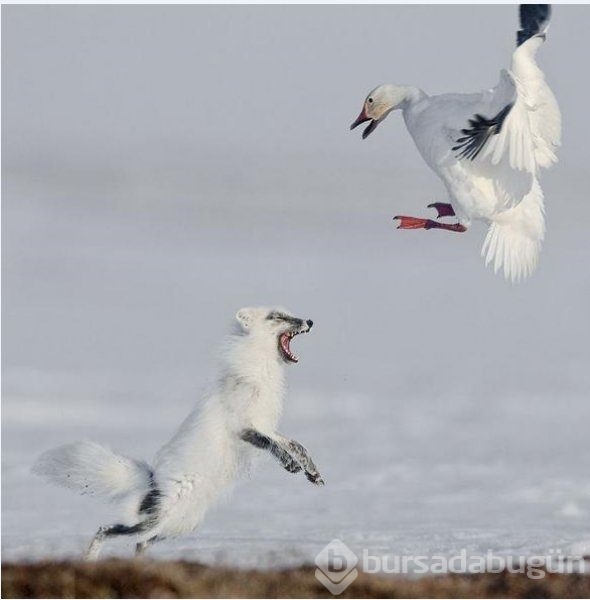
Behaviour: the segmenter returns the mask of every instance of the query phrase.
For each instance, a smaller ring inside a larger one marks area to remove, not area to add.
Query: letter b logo
[[[316,557],[315,561],[318,568],[315,573],[316,577],[332,594],[337,595],[341,593],[355,580],[358,575],[358,571],[354,568],[358,562],[357,556],[339,539],[334,539]]]
[[[346,556],[342,554],[337,554],[333,548],[329,546],[328,553],[328,564],[332,573],[338,573],[347,570],[347,564],[348,562]]]

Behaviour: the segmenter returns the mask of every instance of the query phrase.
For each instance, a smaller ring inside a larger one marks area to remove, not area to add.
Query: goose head
[[[406,92],[405,88],[389,84],[383,84],[372,90],[367,96],[364,102],[363,108],[360,114],[350,127],[351,130],[363,123],[369,121],[369,125],[363,131],[362,138],[365,139],[368,135],[374,131],[378,124],[384,120],[391,111],[401,107],[406,99]]]

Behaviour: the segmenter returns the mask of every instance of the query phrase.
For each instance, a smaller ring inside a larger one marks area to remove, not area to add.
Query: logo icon
[[[358,570],[355,568],[358,562],[357,556],[339,539],[334,539],[316,556],[315,560],[317,567],[315,574],[316,578],[334,595],[339,595],[358,577]]]

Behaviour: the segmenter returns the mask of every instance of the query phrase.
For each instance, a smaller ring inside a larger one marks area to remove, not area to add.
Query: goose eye
[[[369,98],[368,101],[369,103],[373,103],[373,99],[371,98]]]

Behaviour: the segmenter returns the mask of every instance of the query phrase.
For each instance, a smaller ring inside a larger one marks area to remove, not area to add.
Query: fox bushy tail
[[[489,229],[482,248],[482,254],[485,258],[486,265],[493,263],[495,273],[502,269],[506,279],[516,282],[531,275],[536,268],[541,247],[545,233],[545,227],[543,194],[538,182],[535,178],[529,192],[518,205],[503,212],[494,217]]]
[[[116,453],[102,445],[89,441],[79,441],[49,450],[42,454],[34,465],[32,470],[36,474],[55,484],[74,490],[80,493],[104,497],[110,500],[117,500],[135,492],[149,490],[152,476],[152,471],[148,464]]]

